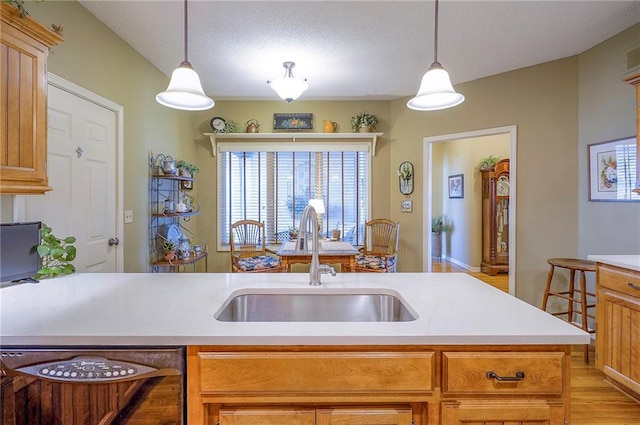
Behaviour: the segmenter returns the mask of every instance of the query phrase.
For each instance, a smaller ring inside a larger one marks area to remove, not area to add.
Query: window
[[[236,221],[246,219],[258,220],[265,223],[268,244],[286,239],[290,228],[298,228],[300,217],[309,200],[315,198],[323,199],[326,213],[319,215],[323,235],[329,234],[333,228],[340,228],[345,239],[355,244],[362,244],[364,224],[369,217],[370,181],[370,158],[367,144],[356,144],[338,149],[336,145],[325,151],[317,144],[296,143],[296,150],[281,150],[275,145],[268,146],[236,143],[221,143],[218,158],[218,194],[219,218],[218,229],[220,249],[229,246],[229,226]]]

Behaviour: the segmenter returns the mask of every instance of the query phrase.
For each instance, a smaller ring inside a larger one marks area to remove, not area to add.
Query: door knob
[[[110,238],[108,241],[108,245],[111,246],[115,246],[119,245],[119,240],[116,236],[116,238]]]

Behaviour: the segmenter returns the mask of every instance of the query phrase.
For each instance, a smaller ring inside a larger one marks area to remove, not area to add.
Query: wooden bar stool
[[[595,319],[595,313],[589,313],[589,309],[595,308],[595,294],[586,291],[586,272],[596,272],[596,266],[595,262],[588,260],[565,258],[549,258],[546,262],[550,265],[542,305],[542,310],[546,311],[548,299],[551,296],[559,297],[568,301],[566,311],[550,313],[556,316],[561,316],[566,315],[566,320],[570,323],[590,333],[595,333],[595,329],[588,328],[588,318]],[[570,281],[568,291],[551,291],[551,285],[555,267],[563,268],[570,270]],[[586,364],[589,360],[589,346],[585,344],[584,351],[584,360]],[[575,284],[575,275],[578,270],[580,273],[580,286],[578,289]],[[574,315],[580,315],[580,322],[574,321]],[[593,302],[589,302],[587,297],[592,297]],[[577,303],[580,309],[575,308]]]

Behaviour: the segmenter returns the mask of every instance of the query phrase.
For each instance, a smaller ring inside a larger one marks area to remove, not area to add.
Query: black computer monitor
[[[0,224],[0,284],[4,286],[13,281],[32,278],[37,272],[41,266],[40,258],[36,249],[41,241],[41,222],[25,222],[23,223],[4,223]]]

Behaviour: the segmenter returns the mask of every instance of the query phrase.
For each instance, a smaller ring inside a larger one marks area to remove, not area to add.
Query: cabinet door
[[[448,425],[549,425],[565,425],[564,407],[561,403],[549,403],[542,401],[528,401],[502,402],[477,400],[468,402],[454,403],[443,403],[441,425]]]
[[[231,409],[225,408],[220,410],[219,419],[219,425],[314,425],[315,421],[315,411],[311,409],[283,408],[266,408],[262,409],[258,408],[245,408]]]
[[[629,295],[614,291],[604,287],[599,292],[597,316],[597,348],[598,352],[597,361],[597,367],[610,377],[636,392],[640,394],[640,299]]]
[[[49,190],[46,168],[47,118],[47,66],[48,48],[61,42],[62,38],[28,17],[21,18],[16,8],[2,1],[2,16],[0,52],[0,126],[3,130],[0,134],[0,194],[40,194]]]
[[[342,408],[338,409],[317,409],[317,425],[411,425],[412,418],[411,409],[375,408],[353,408],[351,409]]]

